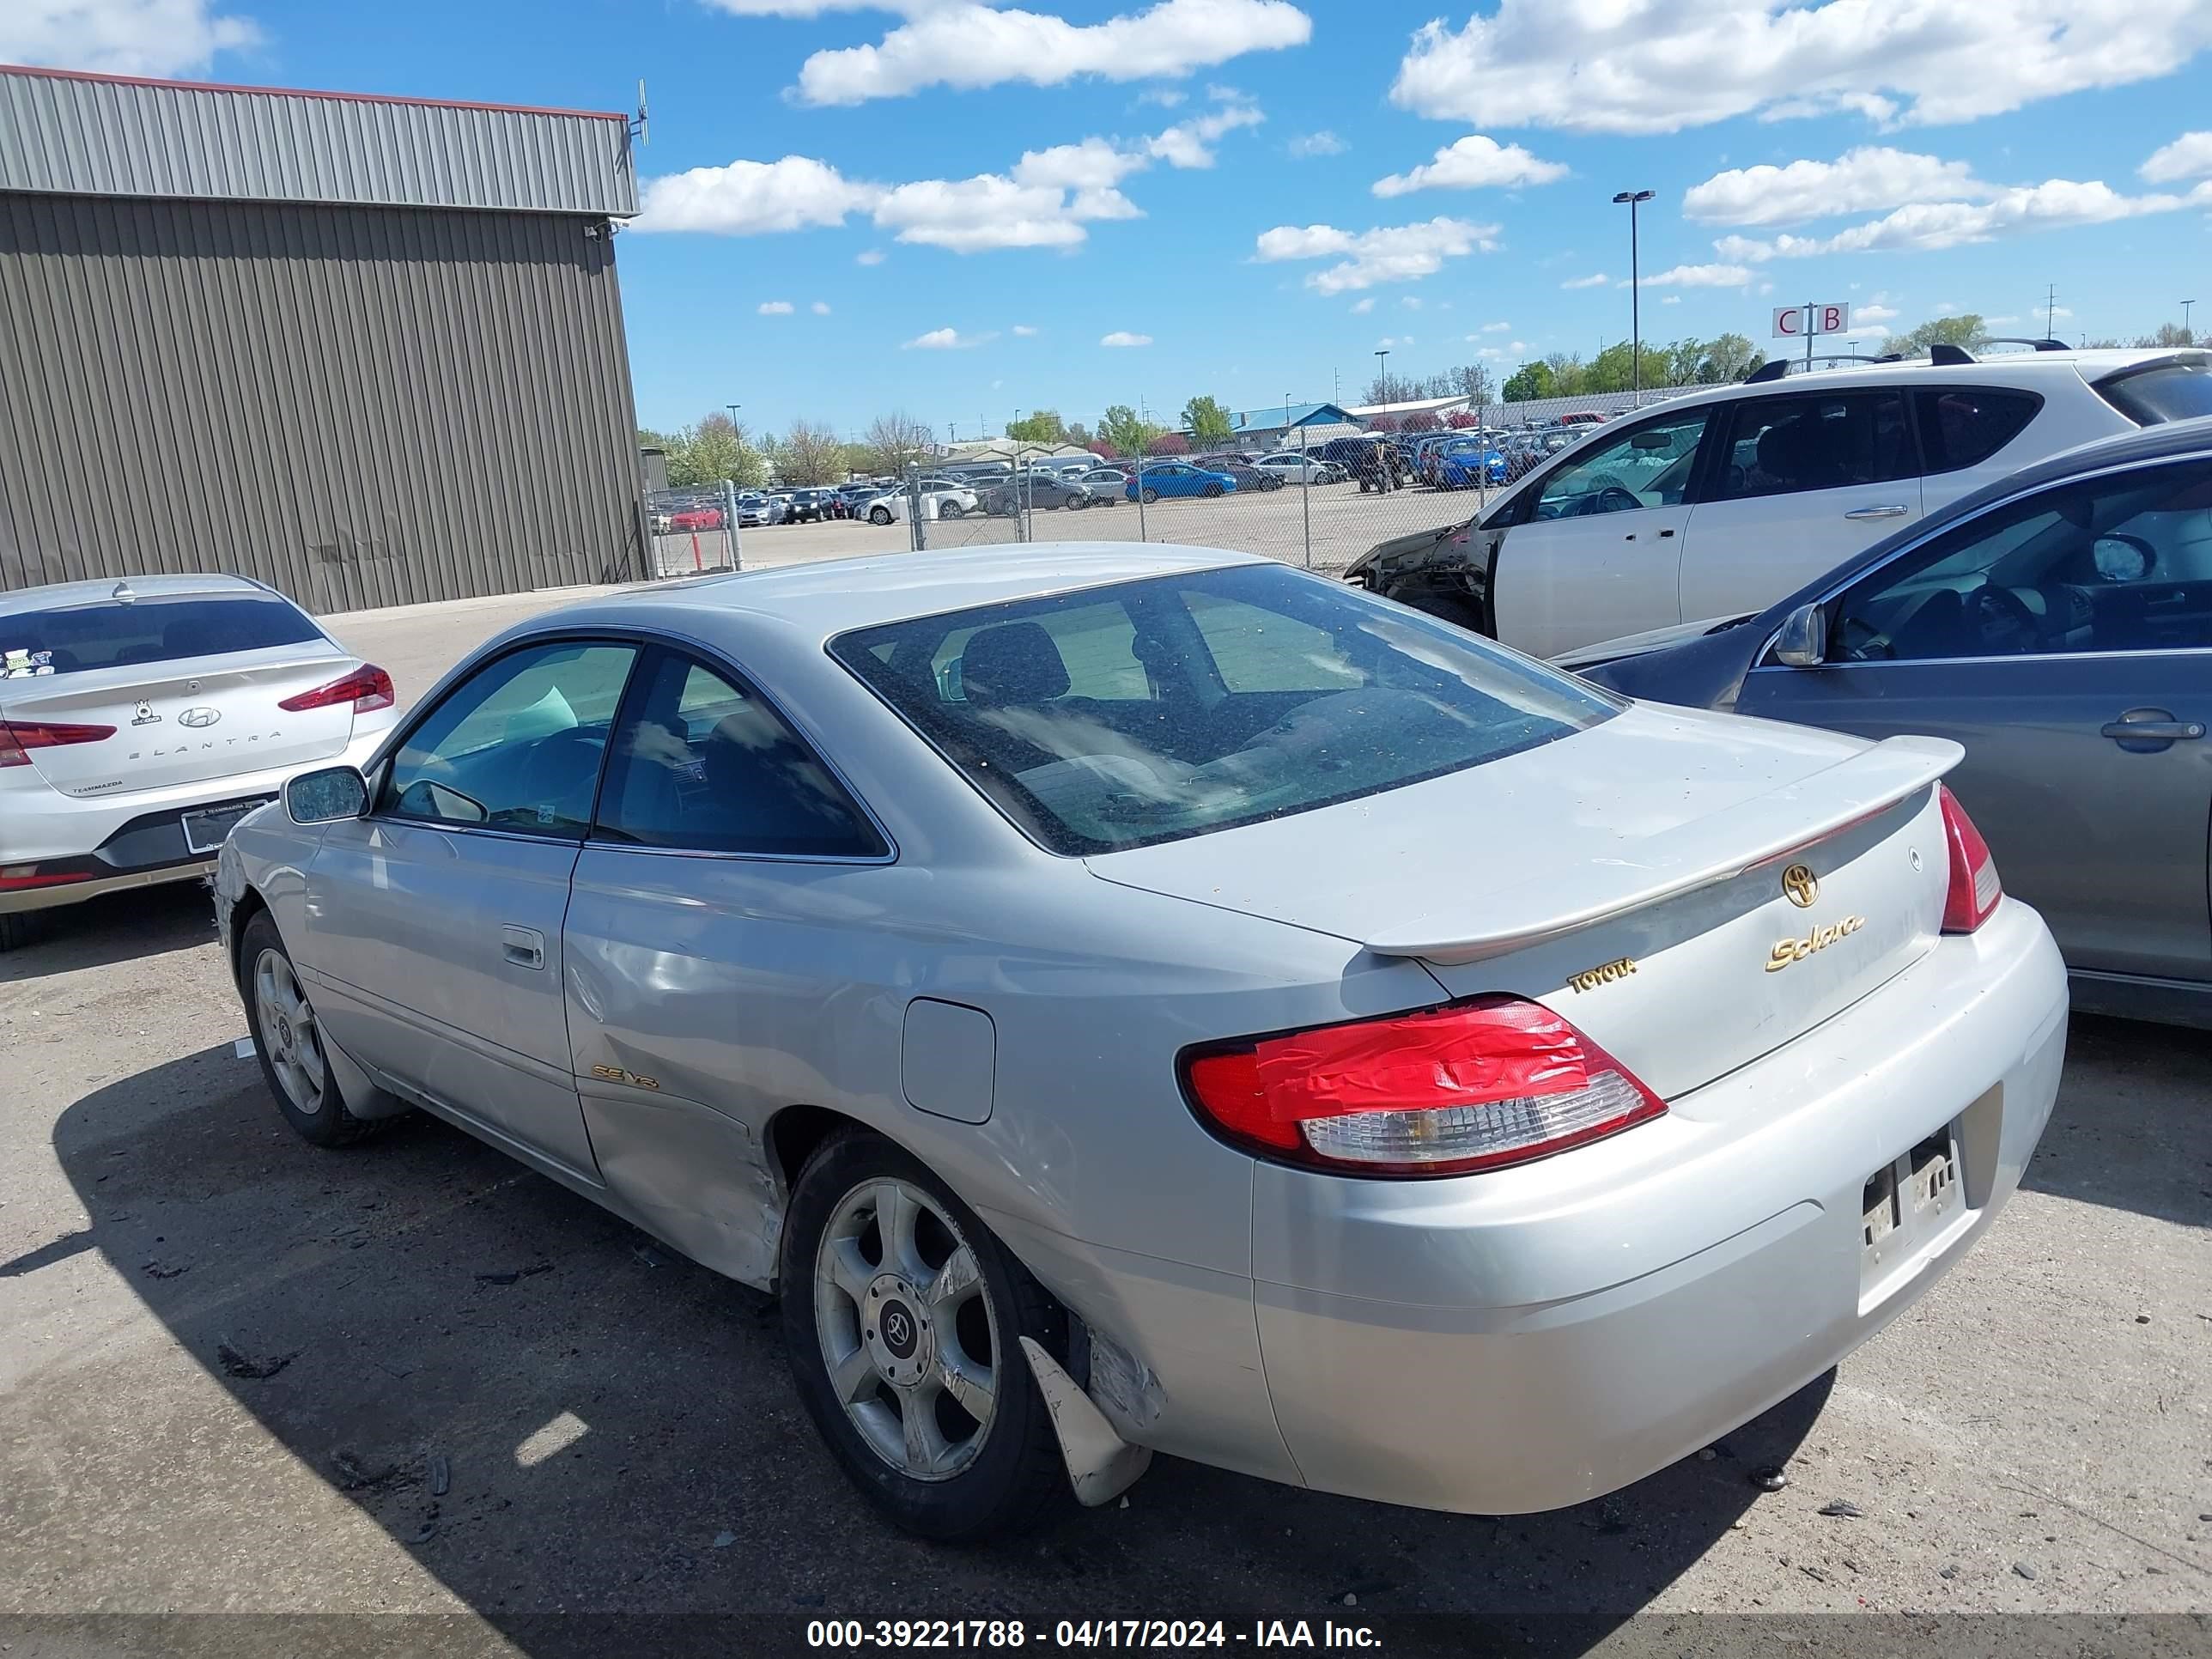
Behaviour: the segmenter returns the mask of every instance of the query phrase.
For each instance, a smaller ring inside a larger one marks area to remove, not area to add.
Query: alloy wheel
[[[903,1180],[883,1176],[859,1183],[838,1200],[822,1234],[815,1265],[814,1322],[832,1393],[872,1450],[890,1468],[917,1480],[941,1482],[965,1470],[981,1452],[996,1414],[1004,1349],[976,1255],[951,1218],[927,1193]]]
[[[328,1076],[313,1010],[301,989],[289,962],[280,951],[264,948],[257,958],[253,975],[258,1035],[271,1068],[293,1107],[303,1115],[312,1116],[322,1111]]]

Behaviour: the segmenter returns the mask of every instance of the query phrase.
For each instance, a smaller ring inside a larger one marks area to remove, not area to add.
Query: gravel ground
[[[1994,1650],[2208,1652],[2212,1623],[2113,1619],[2212,1607],[2212,1037],[2159,1028],[2077,1020],[2062,1097],[2025,1188],[1972,1256],[1835,1376],[1694,1458],[1597,1504],[1531,1518],[1451,1517],[1324,1498],[1163,1459],[1121,1507],[1060,1515],[1035,1534],[969,1553],[932,1549],[885,1533],[836,1474],[792,1396],[768,1306],[454,1130],[419,1120],[349,1152],[317,1152],[289,1134],[233,1043],[245,1025],[217,959],[205,896],[185,888],[88,906],[48,941],[0,960],[0,1049],[9,1059],[0,1175],[0,1616],[14,1652],[618,1651],[627,1626],[573,1622],[582,1615],[1014,1616],[1393,1617],[1448,1610],[1530,1618],[1572,1651],[1722,1651],[1711,1613],[1974,1612],[2097,1615],[2096,1625],[2008,1624]],[[408,697],[475,640],[555,595],[334,618],[339,636],[393,670]],[[446,1614],[422,1626],[229,1620],[40,1626],[21,1614]],[[1787,1638],[1794,1651],[1862,1651],[1868,1624],[1809,1621]],[[1377,1376],[1376,1409],[1422,1378]],[[1784,1465],[1787,1487],[1763,1492],[1751,1472]]]

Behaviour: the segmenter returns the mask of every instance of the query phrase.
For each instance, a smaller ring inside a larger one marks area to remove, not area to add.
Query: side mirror
[[[305,825],[359,818],[366,811],[368,800],[367,784],[362,774],[351,766],[337,766],[303,774],[290,779],[284,787],[283,798],[287,815],[296,823]]]
[[[1815,604],[1798,606],[1786,616],[1777,635],[1773,651],[1775,660],[1784,665],[1799,668],[1824,666],[1827,657],[1827,621],[1825,608]]]

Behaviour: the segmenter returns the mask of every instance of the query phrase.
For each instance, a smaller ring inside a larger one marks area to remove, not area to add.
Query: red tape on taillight
[[[298,712],[349,702],[357,714],[392,707],[395,700],[393,685],[386,672],[374,665],[365,664],[353,672],[327,684],[281,701],[278,706],[285,711]]]
[[[1988,845],[1947,786],[1937,786],[1948,856],[1948,884],[1942,927],[1946,933],[1971,933],[1978,928],[1994,911],[2003,896],[2001,881]]]
[[[1528,1161],[1600,1139],[1663,1113],[1665,1105],[1623,1066],[1549,1008],[1523,999],[1492,996],[1449,1008],[1322,1028],[1200,1050],[1185,1062],[1189,1092],[1202,1116],[1233,1141],[1317,1166],[1371,1174],[1461,1174]]]
[[[0,722],[0,767],[30,765],[28,750],[99,742],[113,736],[116,728],[107,725]]]

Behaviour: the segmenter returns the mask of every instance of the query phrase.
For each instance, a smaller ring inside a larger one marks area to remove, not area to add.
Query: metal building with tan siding
[[[634,578],[644,574],[635,423],[616,266],[615,224],[638,210],[629,125],[621,115],[144,80],[0,66],[0,590],[80,578],[214,569],[258,577],[319,612]]]

